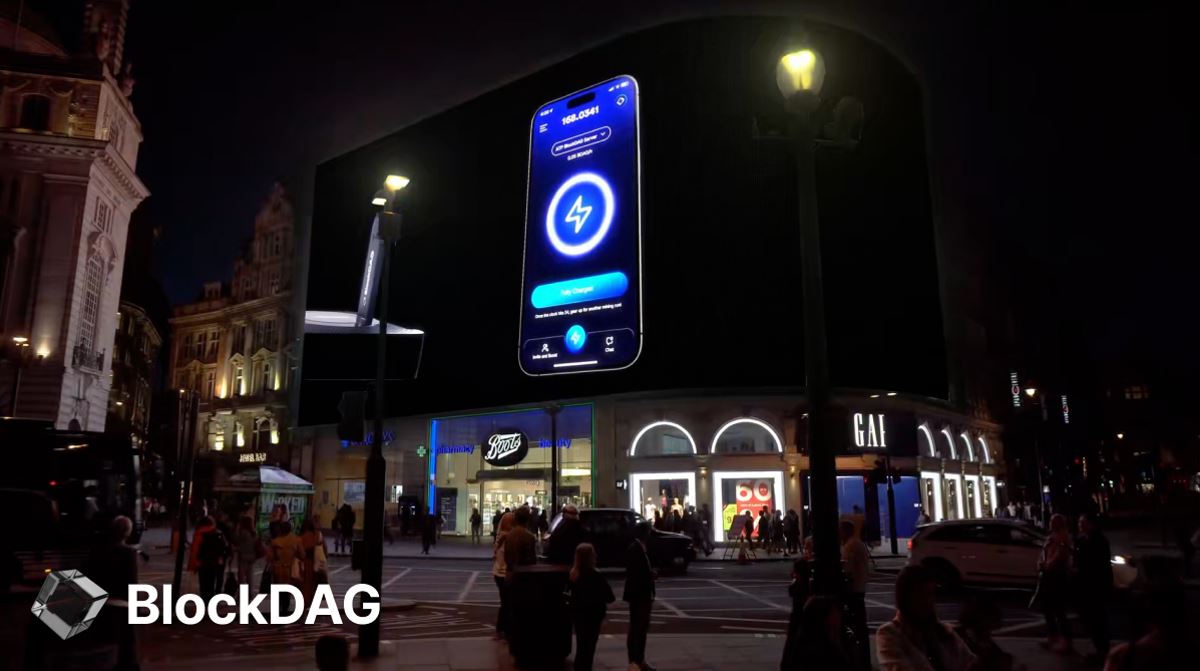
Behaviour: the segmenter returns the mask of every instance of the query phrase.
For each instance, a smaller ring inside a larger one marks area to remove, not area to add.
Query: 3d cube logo
[[[48,574],[30,611],[64,640],[88,629],[107,600],[109,595],[95,583],[77,570],[60,570]]]

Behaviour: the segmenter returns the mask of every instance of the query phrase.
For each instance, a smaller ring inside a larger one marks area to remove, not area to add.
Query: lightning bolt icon
[[[584,225],[592,210],[592,206],[587,206],[583,204],[583,196],[579,195],[567,214],[564,219],[566,222],[575,224],[574,231],[577,235]]]

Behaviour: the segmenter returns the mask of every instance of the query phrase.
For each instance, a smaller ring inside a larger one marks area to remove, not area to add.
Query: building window
[[[681,425],[667,421],[658,421],[644,426],[635,436],[629,452],[630,456],[693,455],[697,453],[696,444],[690,433]],[[694,487],[689,492],[694,495]]]
[[[215,391],[216,373],[214,369],[209,369],[206,373],[204,392],[204,398],[211,399],[215,397]]]
[[[79,343],[84,352],[89,354],[95,351],[105,271],[103,259],[97,254],[92,254],[87,261],[85,280],[85,289],[79,339]]]
[[[1124,392],[1124,396],[1126,400],[1144,400],[1149,399],[1149,390],[1147,386],[1138,384],[1125,387]]]
[[[49,131],[50,97],[38,94],[26,94],[22,100],[20,118],[20,127],[35,131]]]
[[[272,295],[280,293],[280,285],[279,270],[272,270],[270,274],[270,292]]]
[[[231,349],[233,354],[244,354],[246,333],[246,328],[244,324],[237,324],[233,330],[233,340]]]
[[[783,453],[782,442],[777,433],[769,424],[758,419],[746,417],[732,420],[723,425],[716,433],[709,453]]]
[[[233,395],[244,395],[245,391],[244,370],[244,366],[240,363],[234,365],[233,372]]]
[[[272,370],[272,365],[268,360],[262,363],[262,371],[261,388],[264,390],[268,390],[273,389]]]
[[[112,212],[110,207],[97,195],[95,203],[95,209],[93,215],[93,224],[99,230],[106,233],[112,233]]]

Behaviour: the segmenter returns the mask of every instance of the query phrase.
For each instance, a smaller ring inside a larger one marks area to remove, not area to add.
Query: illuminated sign
[[[1013,370],[1010,374],[1010,389],[1012,397],[1012,406],[1016,408],[1021,408],[1021,389],[1017,372]]]
[[[261,463],[265,462],[267,456],[265,452],[251,452],[247,453],[240,453],[238,456],[239,463]]]
[[[856,447],[861,448],[874,448],[887,449],[886,437],[885,418],[884,414],[874,414],[854,413],[852,423],[853,434]]]
[[[1066,395],[1061,395],[1061,406],[1063,422],[1065,424],[1069,424],[1070,420],[1068,398]]]
[[[622,76],[542,105],[535,114],[531,132],[518,363],[526,374],[539,375],[617,369],[631,365],[641,352],[641,315],[640,179],[637,81]]]
[[[527,454],[529,449],[529,441],[525,434],[519,431],[493,433],[486,441],[487,450],[484,454],[484,461],[494,466],[510,466],[521,462]]]
[[[367,432],[363,441],[340,440],[341,447],[359,447],[372,445],[374,438],[373,432]],[[395,431],[385,429],[383,433],[383,442],[385,446],[395,439]]]

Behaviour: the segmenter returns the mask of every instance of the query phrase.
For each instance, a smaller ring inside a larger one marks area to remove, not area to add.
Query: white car
[[[951,586],[964,582],[1002,584],[1032,587],[1036,583],[1038,559],[1046,536],[1039,530],[1021,522],[998,519],[969,519],[942,522],[920,526],[909,542],[909,564],[922,564],[933,570],[941,584]],[[1115,587],[1128,588],[1137,576],[1137,569],[1129,558],[1115,556],[1111,559]]]

